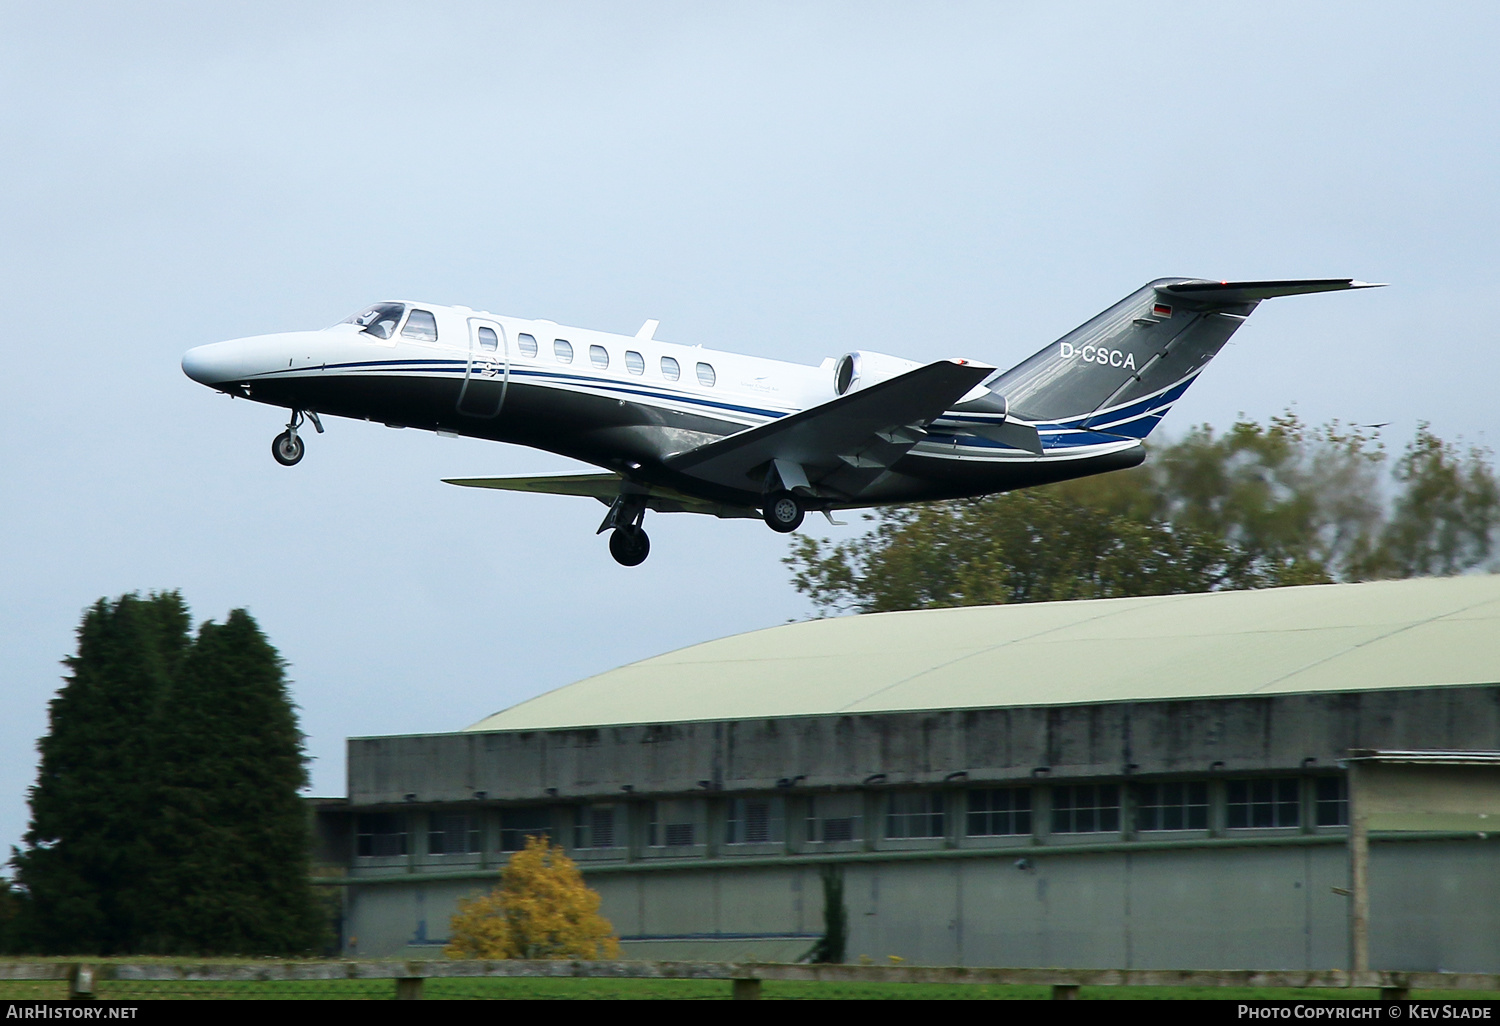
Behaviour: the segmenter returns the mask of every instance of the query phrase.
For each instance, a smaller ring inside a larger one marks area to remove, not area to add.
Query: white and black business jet
[[[594,497],[610,507],[598,531],[611,531],[610,552],[624,566],[642,563],[650,548],[642,523],[647,510],[763,518],[776,532],[796,531],[806,513],[982,495],[1136,466],[1144,459],[1142,441],[1262,299],[1369,286],[1351,279],[1233,282],[1164,277],[1145,286],[1008,371],[964,358],[924,364],[861,350],[811,366],[657,341],[654,319],[633,337],[431,304],[385,301],[327,329],[250,337],[193,348],[181,360],[187,376],[218,391],[291,410],[290,421],[271,446],[275,460],[290,467],[304,456],[303,423],[322,431],[321,415],[346,417],[532,446],[601,467],[596,473],[451,480],[466,486]]]

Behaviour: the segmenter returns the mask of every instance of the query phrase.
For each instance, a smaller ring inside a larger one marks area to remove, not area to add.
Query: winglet
[[[659,320],[655,319],[647,319],[639,331],[635,335],[636,340],[646,341],[650,341],[654,339],[654,335],[659,326]]]

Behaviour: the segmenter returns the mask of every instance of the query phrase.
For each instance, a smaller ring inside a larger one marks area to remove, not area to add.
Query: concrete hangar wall
[[[574,683],[451,734],[350,739],[348,797],[319,811],[326,854],[348,868],[345,952],[365,956],[435,956],[459,897],[484,888],[528,834],[546,832],[580,862],[631,957],[792,959],[822,933],[824,867],[842,870],[850,928],[848,955],[933,964],[1162,968],[1320,969],[1348,967],[1348,818],[1344,757],[1353,749],[1494,749],[1500,746],[1500,576],[869,615],[789,625],[691,647]],[[1428,832],[1372,836],[1370,882],[1372,968],[1500,971],[1500,842],[1478,832]]]

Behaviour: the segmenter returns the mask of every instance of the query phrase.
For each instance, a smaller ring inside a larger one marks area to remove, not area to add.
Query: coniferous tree
[[[245,610],[234,610],[223,625],[204,623],[172,689],[172,715],[159,734],[161,810],[153,825],[157,849],[169,853],[158,881],[160,919],[150,946],[163,952],[190,954],[276,954],[309,950],[318,941],[320,918],[311,890],[306,812],[297,794],[307,784],[302,742],[287,689],[283,662]]]
[[[30,790],[32,821],[25,837],[26,850],[15,856],[18,881],[27,892],[20,942],[28,950],[46,953],[112,954],[138,950],[151,916],[145,897],[157,867],[149,839],[142,828],[154,812],[156,748],[151,734],[160,708],[189,643],[189,615],[178,593],[171,592],[142,598],[130,594],[113,603],[101,599],[85,615],[78,632],[78,653],[64,662],[72,672],[49,708],[50,731],[39,743],[41,758],[37,785]]]
[[[78,655],[66,661],[72,672],[51,706],[51,731],[39,744],[42,757],[25,849],[12,858],[22,892],[19,947],[35,953],[100,954],[138,953],[263,954],[304,952],[316,944],[320,921],[308,882],[308,824],[296,792],[306,783],[302,741],[286,689],[283,663],[246,612],[237,609],[223,626],[207,622],[192,641],[188,611],[176,592],[96,603],[80,626]]]

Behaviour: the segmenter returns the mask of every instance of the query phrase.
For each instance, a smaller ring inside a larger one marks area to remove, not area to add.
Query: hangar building
[[[347,798],[323,802],[317,815],[324,858],[346,869],[346,955],[437,957],[458,898],[490,886],[509,853],[539,832],[566,846],[598,892],[629,957],[795,960],[822,935],[825,870],[841,872],[849,925],[848,958],[897,956],[916,964],[1153,968],[1329,969],[1349,966],[1347,757],[1353,749],[1500,749],[1500,575],[876,614],[796,623],[697,645],[585,679],[505,710],[456,733],[350,739]],[[1500,838],[1461,828],[1370,837],[1370,963],[1373,968],[1500,972]]]

